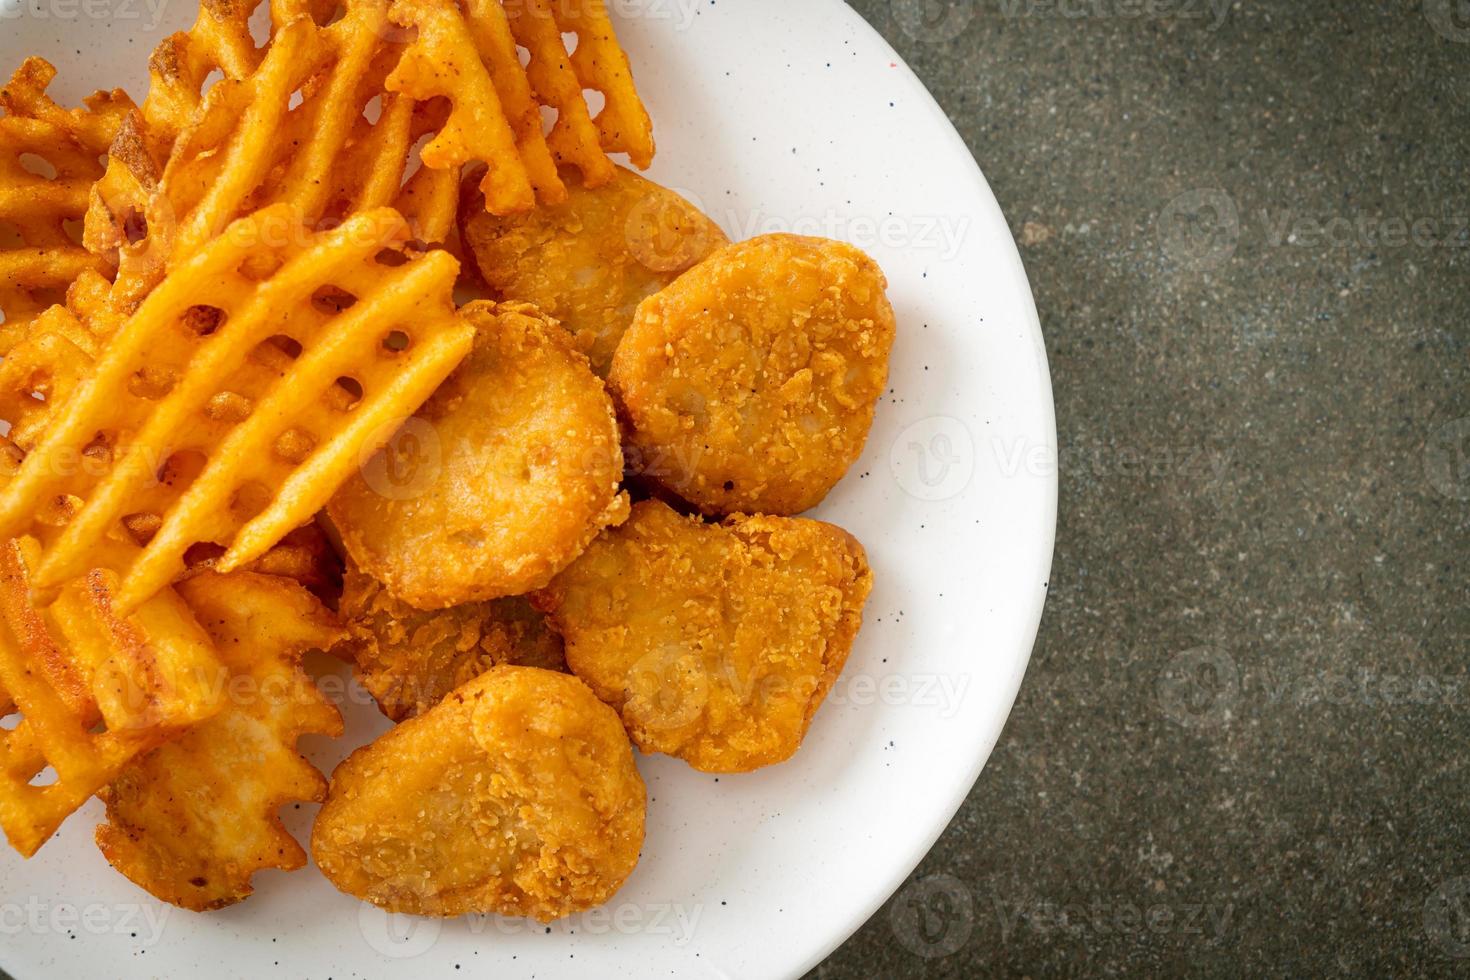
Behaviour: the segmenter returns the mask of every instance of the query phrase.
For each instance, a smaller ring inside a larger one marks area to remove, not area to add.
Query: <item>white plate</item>
[[[0,964],[19,978],[186,975],[379,977],[391,968],[423,975],[766,977],[799,974],[821,960],[879,907],[925,854],[970,790],[1001,730],[1027,663],[1044,599],[1053,541],[1056,498],[1054,420],[1044,348],[1028,285],[1006,223],[964,144],[919,82],[884,41],[839,0],[612,0],[656,128],[660,151],[651,177],[684,191],[738,238],[775,230],[845,238],[871,251],[887,272],[900,326],[890,386],[862,461],[816,515],[854,531],[867,547],[878,579],[857,648],[800,753],[789,763],[759,773],[715,779],[667,758],[640,759],[651,797],[644,858],[607,910],[551,926],[505,920],[433,922],[388,917],[334,891],[316,871],[260,874],[256,896],[229,910],[200,916],[160,905],[110,870],[90,840],[101,806],[90,803],[32,861],[0,856]],[[25,54],[42,54],[62,70],[54,91],[70,103],[95,87],[122,85],[138,99],[145,90],[147,53],[159,38],[193,20],[191,0],[0,0],[0,60],[6,75]],[[308,751],[329,768],[356,742],[311,739]],[[351,737],[383,727],[370,706],[348,703]],[[287,810],[289,827],[303,835],[314,807]]]

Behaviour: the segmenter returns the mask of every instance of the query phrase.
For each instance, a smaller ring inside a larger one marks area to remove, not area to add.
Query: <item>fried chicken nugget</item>
[[[593,189],[586,188],[573,170],[561,172],[570,194],[566,202],[502,217],[487,213],[473,177],[466,182],[460,213],[462,238],[487,284],[501,298],[532,302],[571,330],[599,376],[606,376],[613,354],[639,303],[729,241],[717,225],[682,196],[618,166],[613,181]]]
[[[788,235],[772,235],[737,244],[718,252],[641,305],[617,350],[608,379],[629,423],[625,435],[633,471],[713,516],[735,512],[793,515],[817,505],[861,454],[886,377],[895,330],[894,312],[885,294],[887,281],[875,262],[856,248],[839,242]]]
[[[337,493],[327,508],[348,553],[362,569],[384,583],[396,597],[422,610],[523,594],[544,585],[579,554],[603,527],[620,522],[627,514],[627,497],[619,491],[624,465],[612,403],[604,387],[559,325],[529,305],[475,302],[460,310],[478,329],[473,351],[404,428]]]
[[[534,668],[500,666],[467,683],[423,716],[407,721],[355,753],[337,768],[313,831],[312,850],[324,874],[341,890],[393,912],[442,916],[487,912],[552,920],[605,903],[635,868],[644,834],[647,794],[618,717],[575,677]]]
[[[718,526],[680,515],[660,501],[642,501],[622,527],[604,533],[581,558],[532,599],[565,638],[568,665],[599,697],[617,709],[633,741],[644,751],[672,754],[705,772],[741,772],[786,760],[798,749],[816,712],[847,660],[873,580],[863,548],[851,535],[832,525],[804,519],[735,516]]]
[[[355,663],[358,677],[387,717],[397,722],[424,714],[450,692],[494,666],[505,664],[565,671],[562,639],[547,626],[545,618],[523,598],[516,597],[466,604],[437,611],[420,611],[394,598],[379,582],[352,566],[346,572],[340,610],[349,633],[333,652]]]

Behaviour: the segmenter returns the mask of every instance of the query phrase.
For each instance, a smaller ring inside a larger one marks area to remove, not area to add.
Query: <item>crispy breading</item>
[[[644,835],[646,792],[616,714],[575,677],[535,668],[500,666],[467,683],[423,716],[405,722],[348,758],[333,774],[330,791],[313,830],[312,851],[321,871],[341,890],[393,912],[442,916],[488,913],[552,920],[607,902],[635,867]]]
[[[109,822],[97,828],[96,841],[110,863],[133,882],[163,901],[196,911],[218,909],[240,901],[252,894],[251,876],[262,868],[298,869],[306,864],[306,852],[285,830],[276,811],[289,800],[322,800],[327,780],[296,751],[301,734],[342,735],[341,712],[325,698],[299,664],[304,651],[329,647],[341,634],[335,617],[303,587],[286,579],[249,572],[203,573],[180,584],[177,590],[215,641],[228,671],[225,709],[213,718],[127,766],[103,793]]]
[[[571,330],[599,376],[606,376],[613,354],[639,303],[675,280],[680,274],[729,242],[719,227],[683,197],[624,168],[615,167],[612,181],[591,189],[570,172],[562,174],[570,194],[564,203],[539,207],[523,214],[499,216],[488,213],[475,179],[466,180],[460,208],[461,237],[485,281],[500,299],[532,302]]]
[[[563,329],[528,305],[475,302],[459,311],[477,330],[472,353],[396,436],[333,497],[327,509],[351,558],[401,599],[423,610],[522,594],[544,585],[579,554],[602,528],[626,516],[627,497],[619,492],[623,460],[611,400]]]
[[[676,755],[703,772],[740,772],[784,761],[798,749],[817,710],[843,668],[859,628],[873,579],[862,546],[850,534],[832,525],[804,519],[737,515],[716,526],[679,514],[659,501],[642,501],[624,525],[605,533],[547,589],[531,596],[565,638],[568,667],[619,713],[633,741],[644,751]]]
[[[396,722],[425,713],[455,689],[494,666],[505,664],[565,671],[562,639],[548,627],[543,616],[522,596],[472,603],[434,611],[420,611],[397,599],[372,577],[351,566],[346,573],[340,608],[348,634],[332,651],[354,662],[358,679],[376,700],[383,713]]]
[[[628,423],[625,433],[633,468],[708,514],[751,513],[791,515],[818,505],[860,455],[885,384],[896,325],[883,274],[874,261],[854,247],[839,242],[775,234],[734,245],[711,256],[640,306],[616,353],[608,380]]]

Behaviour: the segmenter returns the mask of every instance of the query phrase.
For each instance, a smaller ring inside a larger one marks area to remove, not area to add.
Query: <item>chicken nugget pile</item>
[[[896,322],[877,263],[844,243],[782,235],[735,243],[688,199],[617,164],[614,154],[645,170],[655,154],[651,123],[603,0],[270,0],[202,0],[195,24],[153,50],[146,93],[98,92],[73,109],[54,101],[54,68],[28,57],[0,93],[0,718],[0,829],[20,856],[32,856],[94,795],[106,805],[95,843],[116,870],[162,901],[202,913],[249,898],[258,871],[303,869],[309,854],[280,821],[282,806],[321,803],[309,844],[317,867],[342,892],[394,912],[431,916],[496,914],[550,921],[609,901],[643,853],[648,802],[637,753],[666,753],[703,772],[740,773],[796,755],[853,649],[873,579],[862,544],[841,528],[797,515],[819,505],[861,455],[885,381]],[[324,776],[302,752],[302,736],[341,738],[344,718],[312,676],[309,651],[341,657],[395,727]]]

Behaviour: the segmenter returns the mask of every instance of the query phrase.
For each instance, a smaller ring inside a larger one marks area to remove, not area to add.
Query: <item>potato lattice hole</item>
[[[245,258],[238,267],[238,271],[241,276],[251,281],[260,282],[270,278],[284,265],[284,259],[279,255],[268,252],[261,251],[253,253]]]
[[[357,297],[343,289],[332,285],[320,287],[312,296],[312,304],[314,308],[323,313],[334,315],[352,307],[357,301]]]
[[[143,211],[134,207],[128,207],[121,216],[121,224],[124,235],[129,245],[133,245],[145,239],[148,234],[148,223]]]
[[[228,550],[225,546],[214,542],[197,542],[186,549],[184,555],[184,561],[186,568],[191,569],[213,566]]]
[[[242,484],[235,492],[230,501],[230,509],[240,521],[246,522],[266,509],[274,498],[271,489],[259,481],[249,481]]]
[[[299,358],[303,350],[301,343],[291,337],[284,335],[275,335],[264,342],[272,345],[292,359]]]
[[[225,311],[216,307],[205,305],[195,305],[186,310],[181,318],[181,322],[189,331],[198,336],[203,337],[209,336],[216,332],[224,323],[227,318]]]
[[[364,397],[364,390],[361,382],[354,378],[345,376],[338,378],[330,390],[329,397],[334,408],[340,411],[346,412],[355,409]]]
[[[61,527],[67,524],[81,508],[83,502],[80,497],[70,494],[58,494],[47,501],[40,507],[36,516],[36,520],[43,525],[54,527]]]
[[[224,391],[213,395],[204,408],[205,415],[213,420],[230,424],[237,424],[250,417],[254,409],[254,402],[249,398],[233,391]]]
[[[39,176],[47,180],[55,180],[58,174],[57,169],[53,163],[39,154],[28,152],[20,155],[19,160],[22,169],[35,176]]]
[[[162,525],[162,520],[159,514],[148,512],[139,512],[126,515],[122,518],[122,524],[136,544],[141,547],[146,545],[154,536]]]
[[[105,472],[106,468],[110,466],[113,460],[114,440],[113,434],[105,432],[98,432],[93,438],[82,450],[83,466],[89,468],[89,472],[98,473]]]
[[[128,383],[128,390],[133,396],[150,401],[156,401],[165,397],[173,388],[177,380],[177,373],[170,368],[154,365],[148,365],[133,374]]]
[[[281,433],[273,442],[273,452],[280,458],[288,462],[299,465],[309,457],[316,444],[315,438],[308,432],[300,428],[291,428]]]
[[[179,492],[191,484],[202,472],[208,461],[204,453],[191,449],[176,451],[166,459],[156,472],[157,482]]]

